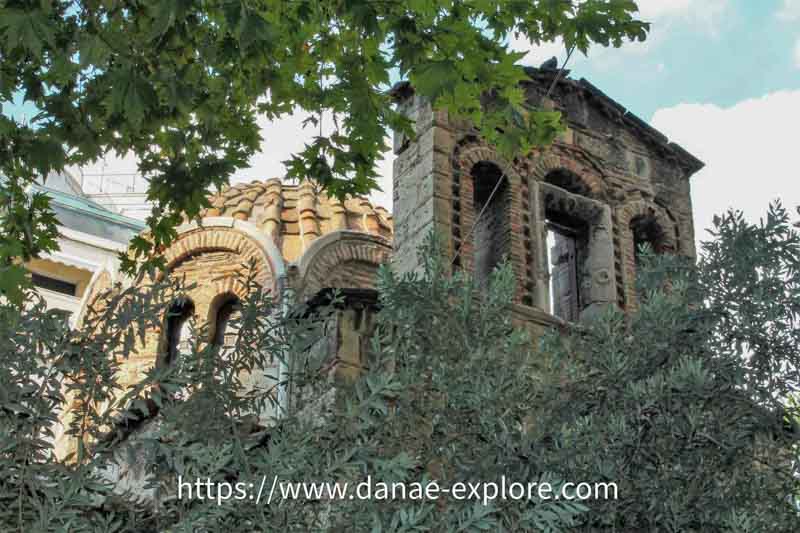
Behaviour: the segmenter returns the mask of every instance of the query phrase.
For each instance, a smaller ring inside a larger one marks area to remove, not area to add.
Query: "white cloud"
[[[590,60],[593,67],[600,70],[608,70],[619,67],[633,55],[644,56],[661,45],[666,40],[673,29],[679,25],[687,25],[715,37],[720,33],[721,17],[729,6],[729,0],[637,0],[639,11],[634,17],[652,23],[646,41],[626,42],[619,48],[595,46],[590,49],[588,58],[575,51],[569,65],[573,67]],[[519,51],[528,51],[527,56],[521,61],[523,64],[536,66],[555,55],[561,65],[566,57],[566,50],[561,40],[540,45],[533,45],[526,40],[512,37],[510,44],[512,49]]]
[[[681,14],[689,10],[693,3],[693,0],[639,0],[635,2],[639,8],[639,15],[645,19],[650,20],[662,17],[675,15],[676,13]]]
[[[635,0],[639,9],[639,15],[643,20],[655,22],[669,18],[676,17],[681,17],[704,20],[706,21],[717,18],[728,6],[728,0]]]
[[[778,18],[789,21],[796,20],[800,19],[800,0],[783,0],[782,4],[777,13]]]
[[[290,158],[291,154],[301,151],[306,143],[311,142],[313,137],[319,133],[319,129],[310,125],[306,128],[302,128],[302,122],[308,115],[304,113],[298,112],[293,115],[285,117],[276,121],[269,121],[262,116],[259,121],[263,140],[260,151],[255,154],[249,162],[250,167],[239,171],[232,178],[231,182],[239,182],[282,177],[286,171],[282,162]],[[390,148],[384,155],[384,159],[378,165],[377,171],[380,176],[379,185],[383,191],[375,191],[369,197],[374,204],[379,205],[391,210],[392,206],[392,165],[394,156]],[[328,134],[331,130],[331,120],[323,120],[323,133]],[[386,145],[391,146],[390,138]]]
[[[722,108],[712,104],[683,104],[659,110],[653,115],[652,125],[706,163],[706,167],[697,173],[691,180],[696,234],[698,240],[706,240],[708,236],[704,229],[711,227],[712,217],[732,207],[742,210],[749,220],[756,221],[765,213],[769,202],[779,198],[793,213],[795,205],[800,204],[800,178],[796,161],[797,148],[794,127],[800,120],[800,90],[772,92],[760,98],[741,101],[731,107]]]

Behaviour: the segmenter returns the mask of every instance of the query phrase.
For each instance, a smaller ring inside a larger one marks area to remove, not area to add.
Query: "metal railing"
[[[137,173],[87,173],[80,171],[80,184],[83,191],[87,194],[115,194],[146,193],[148,186],[148,181],[146,177]]]

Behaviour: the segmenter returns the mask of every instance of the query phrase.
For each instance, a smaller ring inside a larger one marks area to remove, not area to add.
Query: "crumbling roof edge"
[[[585,78],[576,79],[562,78],[559,83],[569,84],[586,92],[604,104],[607,109],[611,109],[624,124],[640,133],[643,137],[651,141],[662,150],[676,158],[682,165],[687,172],[686,177],[690,177],[706,165],[700,160],[678,144],[669,140],[667,136],[643,120],[634,113],[609,96]],[[551,77],[553,73],[532,67],[527,67],[526,72],[531,78],[538,77]]]
[[[662,150],[676,159],[686,171],[687,179],[704,167],[705,163],[676,143],[669,140],[667,136],[656,129],[584,78],[577,80],[565,76],[570,72],[565,70],[558,83],[570,85],[584,91],[604,104],[606,110],[616,114],[625,125],[635,130]],[[388,93],[398,101],[408,97],[415,92],[409,81],[396,82]],[[531,79],[550,80],[559,73],[558,69],[543,69],[527,66],[523,69]]]

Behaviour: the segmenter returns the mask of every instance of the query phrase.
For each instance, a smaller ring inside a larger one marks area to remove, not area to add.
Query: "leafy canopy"
[[[512,33],[536,43],[562,38],[566,46],[586,52],[591,43],[620,46],[624,39],[644,39],[648,25],[631,17],[637,6],[630,0],[275,0],[94,0],[76,1],[0,0],[0,104],[20,95],[40,112],[27,124],[0,115],[0,173],[20,187],[68,165],[93,161],[107,153],[134,154],[140,163],[139,171],[150,178],[148,194],[155,207],[148,221],[151,237],[132,241],[133,258],[142,258],[172,241],[178,221],[197,216],[211,187],[222,187],[233,172],[245,166],[262,141],[256,119],[261,114],[272,120],[299,109],[311,115],[307,122],[317,127],[324,117],[333,122],[333,132],[319,136],[287,161],[287,178],[313,178],[333,195],[366,194],[377,187],[375,168],[389,129],[411,132],[409,122],[394,110],[389,88],[391,78],[409,80],[420,94],[452,114],[471,119],[483,136],[508,156],[522,155],[533,146],[550,142],[558,131],[558,114],[541,110],[526,111],[518,82],[525,77],[518,59],[504,44]],[[3,194],[12,207],[0,220],[2,235],[0,289],[18,300],[21,294],[7,274],[15,261],[55,247],[45,209],[19,210],[20,198]],[[491,106],[481,105],[481,96],[492,94]],[[19,240],[21,251],[5,243]],[[21,235],[17,228],[24,223],[29,231]],[[124,267],[134,269],[127,257]]]

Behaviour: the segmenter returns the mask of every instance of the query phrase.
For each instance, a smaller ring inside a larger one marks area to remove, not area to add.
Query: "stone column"
[[[590,226],[589,233],[588,256],[585,275],[588,276],[590,304],[581,312],[581,319],[590,318],[598,313],[608,305],[616,305],[616,282],[614,268],[614,254],[611,210],[609,206],[597,203],[602,208]]]
[[[393,191],[394,252],[392,262],[394,270],[400,274],[412,271],[419,271],[421,262],[417,257],[417,249],[433,230],[439,237],[440,243],[448,257],[452,257],[450,233],[450,216],[452,196],[449,185],[452,178],[450,158],[454,145],[453,134],[448,130],[445,112],[434,112],[427,101],[413,94],[399,102],[399,110],[415,121],[414,128],[417,135],[413,140],[396,131],[394,138],[394,151],[397,156],[393,169]]]

